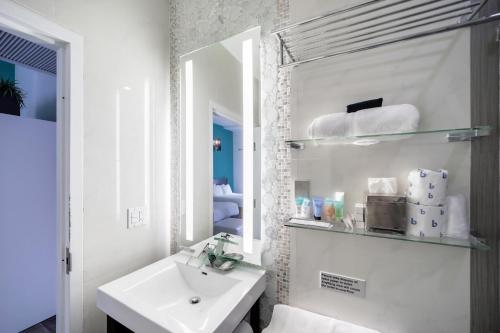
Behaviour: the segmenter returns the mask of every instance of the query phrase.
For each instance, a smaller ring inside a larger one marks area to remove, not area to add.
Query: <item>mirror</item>
[[[190,246],[220,233],[228,233],[234,236],[232,240],[238,243],[238,252],[243,253],[246,261],[260,265],[261,220],[260,215],[260,55],[260,26],[185,55],[180,58],[181,120],[181,138],[182,216],[178,230],[179,245]]]

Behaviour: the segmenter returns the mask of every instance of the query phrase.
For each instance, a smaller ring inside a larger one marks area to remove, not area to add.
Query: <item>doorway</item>
[[[55,72],[54,77],[56,84],[54,117],[57,121],[50,124],[51,120],[30,119],[31,126],[41,120],[46,125],[52,125],[53,173],[53,215],[49,220],[55,228],[52,236],[54,257],[47,262],[48,270],[52,270],[55,285],[54,306],[47,314],[52,316],[41,320],[40,325],[50,331],[56,323],[56,332],[82,332],[83,328],[82,237],[83,201],[83,156],[82,141],[83,119],[83,42],[81,37],[36,14],[25,8],[7,0],[0,0],[0,29],[5,35],[20,38],[12,47],[31,44],[45,49],[44,53],[33,59],[39,59],[51,52],[56,56],[51,65]],[[43,235],[29,227],[19,241],[9,243],[5,250],[19,259]],[[37,210],[28,206],[37,203],[40,207],[52,205],[42,197],[29,201],[26,189],[20,189],[21,185],[29,182],[29,175],[22,175],[22,169],[18,169],[17,178],[21,180],[13,189],[20,191],[20,198],[28,200],[24,203],[18,202],[20,207],[38,214]],[[18,272],[19,280],[31,281],[27,267],[34,262],[14,260],[13,266]],[[12,301],[20,298],[25,293],[34,298],[32,290],[7,290],[2,284],[0,293]],[[14,133],[13,126],[21,125],[21,114],[1,114],[11,122],[4,127]],[[33,306],[27,303],[24,311],[18,311],[16,315],[21,323],[23,318]],[[3,226],[16,225],[19,221],[12,217],[0,221]],[[43,115],[42,108],[32,108],[34,117],[52,117]],[[4,55],[4,60],[10,60],[15,65],[23,66],[21,59],[9,59]],[[25,155],[32,157],[36,155],[43,158],[43,154],[35,151]],[[43,284],[38,284],[34,292],[43,292]],[[0,306],[0,317],[5,319],[6,312]],[[16,327],[8,330],[21,331],[27,327]],[[27,162],[23,165],[33,167],[36,162]],[[30,53],[26,53],[23,58],[28,59]],[[27,221],[37,220],[37,215]],[[33,282],[37,276],[31,274]],[[26,135],[33,134],[30,130]]]
[[[0,276],[0,331],[29,333],[42,332],[56,333],[57,265],[56,176],[56,100],[57,90],[56,73],[57,55],[56,51],[25,39],[15,34],[0,29],[0,153],[1,159],[0,172],[0,263],[5,271]]]

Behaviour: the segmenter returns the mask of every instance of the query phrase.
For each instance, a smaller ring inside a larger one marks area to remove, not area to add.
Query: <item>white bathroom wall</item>
[[[292,233],[291,241],[290,286],[290,304],[377,329],[385,333],[469,332],[469,250],[414,244],[404,242],[298,230]],[[348,104],[372,98],[384,97],[384,105],[408,103],[416,105],[421,113],[420,129],[429,129],[470,127],[469,31],[462,31],[437,36],[299,67],[293,71],[291,86],[291,107],[292,137],[306,137],[306,128],[316,116],[333,112],[343,112]],[[419,167],[436,169],[444,168],[450,171],[449,193],[469,196],[470,166],[470,143],[442,143],[430,145],[413,137],[409,140],[366,147],[318,147],[292,153],[292,179],[311,180],[311,195],[330,196],[336,191],[345,191],[345,212],[352,212],[355,202],[362,202],[368,177],[398,177],[400,192],[406,191],[408,170]],[[367,293],[365,298],[356,298],[320,289],[317,284],[320,269],[367,280]],[[293,0],[290,4],[291,22],[355,2],[317,0],[308,2]]]
[[[458,248],[381,239],[308,230],[294,230],[291,235],[290,292],[290,304],[304,309],[378,330],[384,333],[468,333],[470,316],[469,311],[469,250]],[[366,280],[366,296],[361,298],[318,287],[320,270]]]
[[[1,267],[0,282],[0,332],[18,332],[56,314],[56,273],[57,269],[56,240],[56,124],[51,122],[0,114],[0,263]]]
[[[22,4],[84,37],[84,220],[83,224],[84,252],[84,327],[83,331],[95,333],[105,332],[105,316],[95,305],[96,288],[103,284],[163,257],[168,251],[168,220],[165,212],[169,211],[168,165],[169,137],[168,79],[169,75],[169,25],[168,0],[117,0],[99,1],[17,0]],[[140,206],[150,206],[149,226],[127,230],[126,208]]]
[[[56,121],[56,76],[52,74],[44,72],[23,65],[15,64],[15,73],[16,81],[21,89],[26,93],[25,101],[25,105],[21,110],[21,116],[23,117],[39,119],[51,121]]]

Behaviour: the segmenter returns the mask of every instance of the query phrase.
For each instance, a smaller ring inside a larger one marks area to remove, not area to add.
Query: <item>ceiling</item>
[[[56,74],[57,62],[56,51],[27,40],[0,29],[0,59],[3,59],[17,63],[49,73]]]

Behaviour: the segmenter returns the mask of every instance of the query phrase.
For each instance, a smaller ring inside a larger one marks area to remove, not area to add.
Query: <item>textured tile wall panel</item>
[[[269,322],[273,305],[278,302],[287,304],[288,296],[289,262],[290,258],[288,230],[282,224],[288,219],[291,183],[290,176],[290,151],[284,141],[290,134],[290,111],[289,107],[290,81],[290,74],[288,70],[278,70],[278,44],[275,36],[270,33],[273,29],[287,24],[289,16],[288,0],[220,0],[196,1],[170,0],[171,28],[171,137],[173,156],[171,157],[172,207],[172,221],[177,221],[171,225],[171,250],[174,254],[177,250],[179,225],[182,214],[180,210],[180,140],[179,59],[181,55],[222,40],[256,26],[261,26],[261,50],[262,156],[262,218],[264,231],[262,262],[267,270],[267,287],[261,305],[261,318],[263,326]]]

